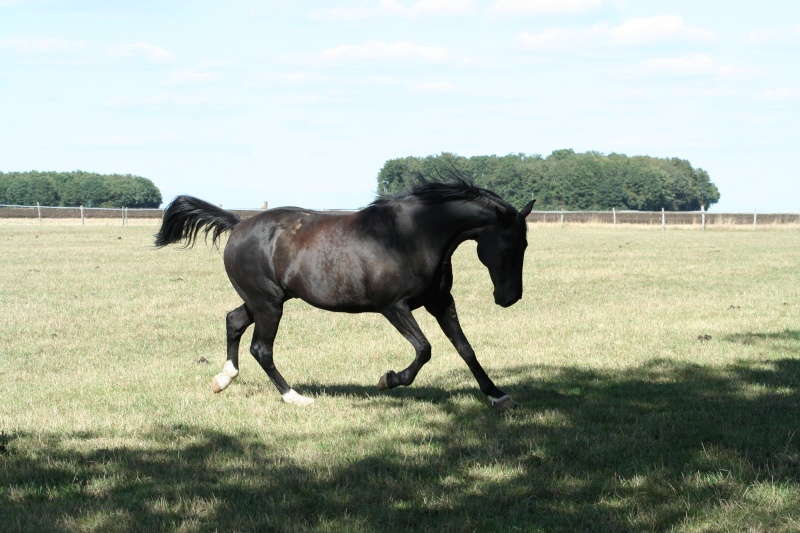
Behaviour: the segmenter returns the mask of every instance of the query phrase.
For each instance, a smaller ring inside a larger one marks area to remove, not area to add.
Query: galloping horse
[[[201,230],[217,245],[222,234],[231,231],[224,253],[224,264],[231,284],[245,303],[227,314],[227,360],[222,371],[211,380],[214,392],[223,391],[238,375],[239,340],[247,328],[255,322],[250,350],[287,403],[308,404],[314,400],[299,394],[290,387],[273,363],[273,344],[286,300],[299,298],[316,307],[336,312],[380,312],[413,345],[416,355],[410,366],[399,372],[389,371],[379,379],[378,390],[410,385],[423,365],[431,358],[431,347],[411,312],[422,306],[433,315],[496,409],[506,409],[516,405],[509,395],[498,389],[480,365],[459,324],[451,289],[453,281],[451,255],[464,240],[476,240],[479,260],[487,267],[493,284],[495,304],[508,308],[522,297],[522,274],[527,230],[526,217],[533,207],[533,200],[518,211],[495,194],[454,175],[444,180],[430,181],[423,179],[406,194],[393,197],[380,196],[365,209],[347,214],[314,211],[293,207],[275,208],[243,220],[234,213],[190,196],[177,196],[166,209],[154,243],[159,247],[184,241],[186,248],[194,245]]]

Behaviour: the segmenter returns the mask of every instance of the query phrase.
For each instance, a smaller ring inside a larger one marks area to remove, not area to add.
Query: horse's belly
[[[376,310],[375,303],[370,297],[363,274],[357,269],[345,270],[338,268],[321,268],[299,272],[295,275],[287,277],[286,284],[287,295],[293,297],[302,299],[310,304],[323,309],[357,312],[372,311]]]

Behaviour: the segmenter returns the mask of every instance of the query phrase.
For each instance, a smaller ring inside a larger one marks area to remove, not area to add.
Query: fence
[[[678,212],[663,210],[659,212],[645,211],[612,211],[533,211],[527,218],[528,222],[550,223],[563,225],[572,223],[587,224],[593,223],[606,224],[622,224],[667,225],[694,225],[703,228],[709,225],[748,225],[785,224],[800,224],[800,213],[729,213],[711,213],[704,211]]]
[[[72,207],[32,206],[0,205],[0,219],[37,219],[41,220],[46,219],[80,219],[82,224],[88,219],[119,219],[122,225],[126,225],[129,219],[162,219],[163,209],[157,208],[144,208],[140,209],[122,208],[106,208]],[[252,209],[254,210],[232,210],[244,218],[255,215],[262,210]]]
[[[741,225],[796,224],[800,223],[800,213],[785,214],[765,213],[711,213],[703,211],[683,212],[670,212],[620,211],[534,211],[526,218],[530,223],[575,224],[621,224],[668,225],[692,225],[704,228],[708,225]],[[0,205],[0,218],[47,219],[80,219],[83,224],[86,219],[119,219],[124,226],[129,219],[160,219],[164,213],[162,209],[97,208],[75,207],[23,206]],[[243,218],[253,216],[263,210],[257,209],[232,209]]]

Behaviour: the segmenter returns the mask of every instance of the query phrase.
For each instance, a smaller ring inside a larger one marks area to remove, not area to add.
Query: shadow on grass
[[[723,340],[734,343],[746,345],[757,345],[776,353],[800,354],[800,330],[791,330],[787,329],[781,332],[767,332],[755,333],[751,332],[724,336]]]
[[[156,426],[134,444],[115,443],[95,434],[50,435],[2,434],[0,460],[0,530],[371,531],[403,530],[468,531],[653,531],[673,529],[712,530],[736,529],[795,530],[800,524],[800,360],[786,358],[711,368],[660,360],[620,373],[568,367],[512,367],[496,377],[522,407],[506,414],[492,412],[483,401],[464,400],[475,390],[451,391],[412,387],[388,394],[353,385],[299,385],[297,389],[320,394],[361,396],[386,402],[387,416],[408,417],[407,406],[418,398],[433,406],[434,415],[424,422],[425,432],[411,431],[404,438],[380,443],[375,450],[332,466],[299,461],[285,451],[303,442],[272,443],[258,434],[231,434],[195,426]],[[772,343],[770,335],[756,335],[753,342]]]

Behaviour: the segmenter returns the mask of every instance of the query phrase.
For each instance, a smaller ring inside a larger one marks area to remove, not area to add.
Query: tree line
[[[78,206],[97,207],[158,208],[162,201],[160,190],[148,179],[139,176],[114,174],[106,175],[82,171],[66,172],[0,172],[0,204],[13,205],[33,205],[74,207]]]
[[[432,176],[447,174],[454,170],[471,178],[475,185],[491,190],[519,208],[532,198],[537,198],[535,209],[540,210],[617,210],[670,211],[694,211],[709,207],[719,201],[720,193],[705,170],[693,167],[688,161],[677,158],[658,158],[647,156],[628,156],[614,153],[607,155],[596,152],[577,153],[570,149],[555,150],[548,156],[520,154],[463,157],[449,153],[425,157],[406,157],[387,161],[377,176],[379,193],[398,194],[415,183],[419,175]]]

